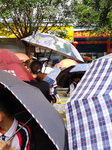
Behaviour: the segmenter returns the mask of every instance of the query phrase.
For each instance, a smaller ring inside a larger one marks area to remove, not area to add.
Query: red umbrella
[[[82,56],[85,60],[89,61],[93,61],[92,60],[90,57],[86,56]]]
[[[28,70],[27,70],[19,59],[14,53],[7,49],[0,49],[0,70],[3,70],[8,72],[9,73],[13,74],[13,75],[18,77],[20,79],[24,81],[26,81],[35,80]]]
[[[30,59],[26,54],[22,53],[15,53],[16,56],[22,61],[26,61]]]

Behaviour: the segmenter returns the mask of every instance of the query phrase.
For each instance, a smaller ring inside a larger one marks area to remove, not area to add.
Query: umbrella
[[[63,69],[58,75],[56,79],[57,83],[57,85],[63,87],[64,88],[68,88],[71,82],[71,75],[69,71],[75,66],[70,66],[70,67]]]
[[[22,40],[27,42],[35,46],[38,46],[54,52],[58,54],[60,54],[66,57],[74,59],[81,62],[85,62],[84,61],[77,49],[69,42],[68,41],[61,38],[58,38],[57,36],[45,33],[37,33],[34,35],[32,35],[22,39]]]
[[[37,58],[31,55],[30,56],[29,58],[25,53],[15,53],[16,56],[23,62],[25,62],[29,60],[37,60]]]
[[[61,69],[59,68],[57,68],[53,70],[48,74],[47,75],[45,78],[45,79],[49,84],[51,87],[53,84],[56,80],[56,78],[61,71]]]
[[[85,59],[83,60],[92,61],[92,59],[90,57],[86,56],[81,56]]]
[[[70,73],[79,73],[77,74],[81,73],[85,73],[89,67],[90,65],[90,63],[86,63],[82,64],[79,64],[74,67],[70,70]]]
[[[64,122],[60,114],[57,112],[40,91],[40,90],[35,87],[28,84],[24,82],[18,78],[4,71],[0,70],[0,83],[1,83],[7,87],[15,96],[18,100],[17,101],[19,105],[17,107],[18,111],[21,108],[20,106],[24,107],[35,120],[37,125],[40,127],[43,132],[40,132],[37,130],[34,132],[37,136],[37,143],[38,141],[37,148],[39,143],[42,147],[36,149],[41,150],[42,150],[46,149],[46,145],[43,144],[45,143],[47,144],[44,138],[42,137],[41,137],[44,133],[46,136],[48,140],[49,138],[51,142],[57,149],[62,150],[67,150],[67,138],[66,131],[65,127]],[[28,116],[29,115],[23,115],[25,120]],[[31,124],[32,128],[35,128],[35,125]],[[20,112],[20,111],[17,112],[21,113]],[[49,149],[48,146],[47,148]],[[40,133],[40,135],[38,134]]]
[[[0,49],[0,70],[4,70],[9,73],[13,74],[13,75],[18,77],[20,79],[26,81],[35,80],[31,74],[30,73],[25,67],[19,59],[14,53],[7,49]]]
[[[78,64],[75,60],[69,59],[65,59],[61,60],[57,65],[57,68],[67,68],[71,66],[76,66]]]
[[[112,116],[112,85],[112,54],[110,54],[93,61],[81,80],[78,84],[72,95],[67,102],[65,107],[67,122],[68,135],[69,143],[69,148],[70,150],[83,149],[96,150],[112,149]]]
[[[15,53],[16,56],[22,61],[26,61],[30,59],[26,54],[22,53]]]

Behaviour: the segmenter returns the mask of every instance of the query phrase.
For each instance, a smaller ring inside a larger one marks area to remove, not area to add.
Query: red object
[[[78,42],[76,41],[74,41],[73,44],[75,47],[77,46]]]
[[[16,76],[20,79],[24,81],[26,81],[35,80],[31,74],[30,73],[25,67],[19,59],[14,53],[7,49],[0,49],[0,70],[3,70],[14,75],[15,76]]]
[[[22,61],[26,61],[30,59],[26,54],[22,53],[15,53],[16,56]]]
[[[82,56],[85,60],[92,61],[92,59],[90,57],[86,56]]]
[[[83,31],[74,31],[74,38],[84,38],[97,37],[101,37],[102,35],[98,34],[94,32],[93,34],[92,31],[93,30],[87,30]],[[103,38],[104,37],[110,37],[110,33],[105,32],[103,35]]]

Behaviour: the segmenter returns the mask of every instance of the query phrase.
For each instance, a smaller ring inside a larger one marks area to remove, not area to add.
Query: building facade
[[[88,30],[85,28],[74,28],[74,41],[77,42],[76,47],[80,53],[81,55],[85,55],[90,57],[93,59],[91,60],[98,58],[107,54],[111,53],[111,43],[109,39],[109,36],[105,34],[102,38],[100,35],[96,35],[95,33],[92,33],[93,28],[88,29]]]

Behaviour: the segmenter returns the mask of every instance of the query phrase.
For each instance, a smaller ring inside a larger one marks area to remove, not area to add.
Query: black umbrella
[[[59,74],[56,79],[57,83],[57,85],[64,88],[68,88],[71,83],[71,75],[69,71],[75,66],[71,66],[67,68],[62,70]]]
[[[17,100],[18,98],[17,103],[16,105],[17,107],[16,113],[19,113],[16,118],[21,121],[24,122],[28,121],[32,117],[34,118],[30,121],[30,125],[34,131],[37,139],[37,149],[40,150],[45,150],[46,148],[50,150],[54,150],[56,149],[63,150],[67,150],[68,148],[67,136],[65,127],[64,122],[61,116],[53,107],[44,96],[39,89],[26,83],[22,81],[16,77],[4,71],[0,70],[0,83],[1,83],[7,87],[16,97]],[[21,117],[22,115],[23,117],[23,118]],[[27,108],[27,112],[26,110]]]

